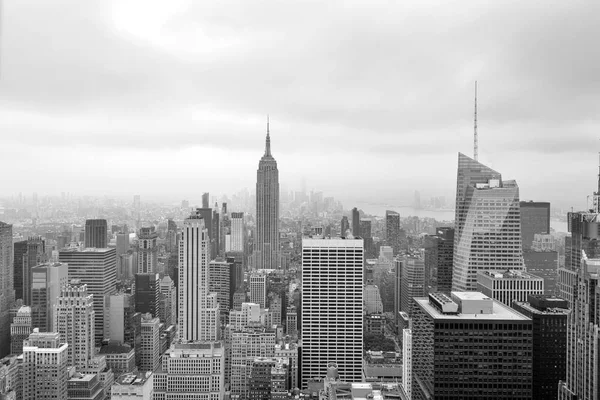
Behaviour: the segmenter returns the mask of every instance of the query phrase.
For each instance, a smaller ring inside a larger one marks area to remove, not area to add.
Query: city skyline
[[[145,173],[179,198],[190,197],[183,188],[192,175],[186,173],[174,175],[168,171],[195,171],[224,159],[217,176],[205,176],[202,186],[216,193],[227,193],[238,187],[252,187],[252,166],[261,149],[264,115],[272,115],[272,133],[277,139],[280,182],[296,187],[304,176],[312,186],[321,187],[346,202],[374,198],[368,194],[378,188],[377,198],[392,199],[402,196],[405,187],[426,193],[432,187],[451,198],[453,190],[451,165],[458,150],[472,155],[474,80],[479,81],[479,160],[520,182],[523,200],[543,200],[578,208],[593,177],[583,178],[580,173],[594,161],[600,144],[594,134],[599,123],[595,113],[598,61],[585,50],[594,46],[586,41],[600,34],[590,6],[580,2],[548,2],[528,6],[510,2],[487,7],[468,1],[458,11],[451,5],[433,8],[426,2],[395,5],[349,3],[343,8],[291,3],[285,6],[267,2],[256,7],[241,3],[232,8],[215,3],[195,4],[183,1],[146,5],[142,16],[136,2],[93,2],[85,5],[69,1],[51,5],[16,2],[4,4],[0,91],[0,130],[10,133],[0,153],[0,167],[21,171],[5,179],[5,193],[54,192],[57,184],[44,176],[61,177],[61,191],[113,195],[138,193],[147,198],[153,195],[148,178],[139,177],[135,169],[144,164]],[[416,173],[402,176],[402,185],[386,185],[380,170],[408,170]],[[555,193],[541,175],[571,187],[570,193]],[[364,161],[350,179],[346,170],[357,156]],[[74,162],[79,151],[90,163]],[[361,194],[348,187],[350,182],[362,188]],[[102,174],[92,167],[102,161]],[[484,25],[484,34],[472,35]],[[331,165],[341,166],[322,174]],[[315,33],[306,33],[307,23]],[[37,174],[42,165],[47,174]],[[309,151],[311,163],[304,162]],[[563,29],[554,29],[558,20]]]

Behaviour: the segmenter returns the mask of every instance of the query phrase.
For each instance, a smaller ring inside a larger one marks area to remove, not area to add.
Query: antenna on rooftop
[[[478,162],[478,142],[477,121],[477,81],[475,81],[475,92],[474,113],[474,160]],[[599,184],[600,186],[600,182],[599,180]]]

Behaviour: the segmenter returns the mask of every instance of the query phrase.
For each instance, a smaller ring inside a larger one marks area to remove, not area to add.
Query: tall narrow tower
[[[270,141],[269,123],[267,119],[267,131],[265,152],[259,163],[257,173],[256,196],[256,222],[257,226],[256,231],[257,235],[256,248],[258,252],[257,265],[258,269],[274,269],[278,268],[279,238],[279,180],[277,164],[271,153]]]
[[[178,293],[179,309],[179,335],[182,341],[218,341],[218,330],[219,312],[216,293],[209,293],[209,270],[210,240],[204,220],[198,210],[185,220],[180,243],[179,255],[179,289]]]
[[[477,81],[475,81],[475,91],[474,112],[474,160],[478,162],[478,141],[477,120]]]

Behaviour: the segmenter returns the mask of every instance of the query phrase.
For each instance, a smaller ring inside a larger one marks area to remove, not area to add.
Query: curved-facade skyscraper
[[[256,242],[255,251],[257,251],[256,258],[256,267],[260,269],[277,269],[279,264],[279,178],[277,164],[271,153],[269,127],[267,122],[267,134],[266,139],[265,152],[260,161],[257,173],[256,196]]]

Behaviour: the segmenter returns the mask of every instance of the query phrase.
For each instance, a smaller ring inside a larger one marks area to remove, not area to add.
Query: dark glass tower
[[[104,219],[90,219],[86,220],[85,231],[85,248],[107,248],[107,221]]]
[[[270,142],[269,124],[267,122],[267,131],[265,152],[259,163],[257,173],[256,196],[256,244],[255,248],[258,252],[257,264],[258,268],[269,269],[276,269],[279,264],[278,260],[279,244],[279,180],[277,164],[271,153]]]

